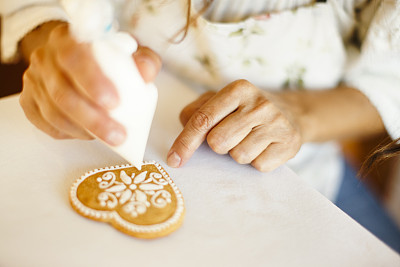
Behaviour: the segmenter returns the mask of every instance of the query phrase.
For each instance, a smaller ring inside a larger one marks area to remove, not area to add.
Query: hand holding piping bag
[[[127,33],[119,32],[114,29],[113,20],[113,7],[109,0],[63,0],[62,3],[70,19],[70,28],[77,41],[90,43],[92,52],[96,61],[105,75],[114,85],[117,89],[120,101],[119,106],[110,111],[110,116],[120,123],[125,127],[127,134],[126,140],[122,145],[110,147],[140,170],[151,125],[156,106],[158,94],[155,86],[150,83],[145,83],[134,62],[131,55],[137,50],[137,42]]]

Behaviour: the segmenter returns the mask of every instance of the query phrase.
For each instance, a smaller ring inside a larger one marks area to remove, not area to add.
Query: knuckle
[[[282,143],[291,146],[291,147],[296,146],[296,147],[301,145],[302,141],[302,137],[300,133],[285,116],[281,115],[279,115],[274,119],[273,123],[275,124],[275,128],[280,132],[279,139]]]
[[[219,154],[226,154],[228,151],[229,150],[226,145],[226,136],[223,135],[219,133],[215,133],[211,132],[207,137],[207,142],[211,149],[215,152]]]
[[[273,122],[275,122],[281,128],[286,130],[284,131],[288,134],[292,134],[292,130],[291,124],[289,120],[285,115],[280,112],[276,112],[273,117]]]
[[[30,75],[24,75],[23,77],[24,83],[23,81],[23,86],[22,91],[19,98],[19,103],[20,105],[27,115],[28,115],[29,112],[26,112],[32,110],[35,105],[35,99],[30,92],[28,93],[29,90],[32,90],[30,84],[24,81],[31,78],[27,77]]]
[[[60,116],[54,116],[53,114],[52,119],[52,123],[56,128],[61,130],[66,129],[67,129],[71,126],[69,122],[64,118]]]
[[[257,118],[261,119],[266,117],[267,116],[272,116],[270,115],[274,113],[274,105],[268,100],[266,99],[262,99],[257,101],[258,103],[255,104],[248,113],[249,117],[252,118],[256,119]]]
[[[100,139],[105,140],[107,139],[108,135],[108,133],[112,130],[116,128],[114,124],[110,122],[109,118],[108,120],[106,120],[92,119],[87,121],[88,125],[82,125],[95,135],[99,137]]]
[[[19,103],[26,116],[29,120],[32,120],[32,117],[35,116],[36,113],[33,107],[33,103],[30,101],[28,99],[26,95],[23,90],[23,92],[20,95],[19,99]]]
[[[39,67],[43,66],[44,60],[44,50],[41,46],[40,48],[35,49],[32,53],[30,57],[30,65],[32,66]]]
[[[24,91],[22,91],[22,93],[20,95],[19,99],[19,103],[22,108],[24,111],[28,109],[27,101]]]
[[[300,150],[301,147],[303,143],[303,139],[302,135],[298,132],[296,132],[296,136],[295,134],[294,140],[296,152],[299,150]]]
[[[56,105],[65,110],[70,110],[74,108],[74,102],[71,96],[68,92],[68,90],[64,90],[60,88],[54,88],[54,90],[51,90],[49,91],[53,100]]]
[[[54,128],[51,128],[46,131],[48,135],[49,135],[53,138],[58,140],[70,138],[70,137],[58,130]]]
[[[259,111],[265,112],[267,110],[276,110],[276,108],[274,104],[269,100],[265,98],[260,98],[262,99],[258,99],[256,107],[256,110]]]
[[[294,137],[289,146],[287,149],[288,156],[286,161],[295,157],[297,154],[301,147],[301,138],[299,137]]]
[[[44,110],[43,111],[43,117],[55,128],[56,132],[61,133],[61,131],[69,129],[71,126],[71,125],[68,120],[67,120],[57,112],[56,111],[49,108],[48,108]]]
[[[240,79],[235,81],[231,84],[234,85],[231,87],[236,88],[243,88],[252,87],[252,85],[248,80],[244,79]]]
[[[229,93],[235,96],[238,96],[242,94],[244,90],[248,87],[248,81],[243,79],[239,79],[241,80],[237,80],[233,82],[232,82],[228,88],[229,88]]]
[[[242,164],[249,164],[251,162],[249,158],[249,156],[247,152],[239,149],[234,149],[229,152],[230,155],[237,163]]]
[[[48,94],[52,95],[54,92],[54,96],[58,96],[58,94],[62,92],[57,92],[59,91],[63,91],[64,94],[66,94],[66,88],[64,88],[61,82],[58,78],[58,75],[57,75],[53,73],[43,78],[44,80],[43,85],[44,83],[44,89],[50,93]]]
[[[27,67],[29,68],[23,73],[22,79],[23,85],[23,89],[27,87],[26,86],[32,83],[33,79],[31,71],[31,67]]]
[[[180,113],[179,117],[180,121],[184,124],[186,124],[186,123],[190,117],[190,114],[193,113],[193,110],[191,106],[189,105],[185,107],[184,107]]]
[[[272,170],[272,169],[267,162],[256,159],[252,163],[251,161],[251,165],[259,171],[262,172],[268,172]]]
[[[77,68],[77,66],[83,62],[88,58],[88,54],[87,47],[83,44],[78,44],[70,42],[66,42],[66,44],[60,46],[55,48],[55,56],[57,61],[61,64],[67,67],[72,69]],[[87,71],[91,71],[91,69],[87,69]]]
[[[72,46],[65,46],[61,48],[63,49],[57,49],[56,56],[58,62],[59,62],[63,65],[69,68],[73,68],[77,64],[79,59],[79,55],[77,50],[76,47]]]
[[[302,140],[300,133],[294,129],[293,128],[290,130],[290,134],[289,136],[291,143],[297,146],[299,146],[301,143],[301,138]]]
[[[287,119],[282,113],[278,112],[271,111],[269,115],[270,119],[270,123],[275,129],[279,129],[282,130],[287,133],[289,128],[289,123]]]
[[[54,110],[48,105],[41,105],[39,109],[41,114],[46,121],[52,125],[55,125],[55,123],[57,120],[57,115],[56,115]]]
[[[235,81],[230,85],[232,85],[231,88],[233,94],[238,94],[242,95],[243,93],[248,94],[253,94],[258,91],[257,87],[255,87],[252,83],[247,80],[243,79],[240,79]]]
[[[292,153],[288,153],[288,155],[286,159],[286,161],[290,161],[289,160],[294,158],[296,156],[298,149],[293,149]]]
[[[211,128],[213,125],[213,119],[211,115],[206,112],[202,111],[199,110],[193,114],[191,121],[192,128],[196,131],[202,133],[208,132]]]
[[[61,25],[56,27],[52,30],[51,31],[49,35],[49,42],[52,43],[57,43],[64,35],[68,33],[68,26],[66,25]]]

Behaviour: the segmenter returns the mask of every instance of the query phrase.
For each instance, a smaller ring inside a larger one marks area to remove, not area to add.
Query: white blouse
[[[320,90],[334,87],[342,81],[358,89],[366,95],[379,112],[389,134],[394,138],[400,138],[400,0],[369,1],[365,0],[329,0],[316,3],[312,0],[214,0],[205,13],[196,17],[197,11],[202,9],[203,0],[194,0],[190,11],[194,19],[186,36],[181,42],[173,42],[182,36],[182,29],[186,22],[187,0],[162,1],[156,0],[114,0],[117,4],[120,28],[133,33],[141,43],[155,49],[162,57],[165,65],[178,75],[204,88],[218,90],[233,80],[244,78],[263,89],[280,90],[287,88],[298,90],[303,88]],[[38,25],[48,20],[68,20],[56,0],[13,0],[0,3],[0,11],[3,15],[2,44],[2,59],[6,62],[18,58],[17,44],[24,35]],[[333,200],[339,187],[342,168],[340,149],[334,142],[322,144],[305,144],[294,159],[288,162],[289,166],[324,195]],[[362,45],[358,47],[351,42],[355,32]]]

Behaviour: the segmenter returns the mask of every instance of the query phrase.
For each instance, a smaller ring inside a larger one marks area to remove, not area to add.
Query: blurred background
[[[5,65],[0,62],[0,97],[2,97],[20,92],[22,87],[22,75],[26,67],[26,65],[23,61],[16,64],[9,64]],[[0,16],[0,42],[1,40],[1,18]],[[0,53],[1,51],[1,45],[0,47]],[[1,52],[0,55],[1,57]]]

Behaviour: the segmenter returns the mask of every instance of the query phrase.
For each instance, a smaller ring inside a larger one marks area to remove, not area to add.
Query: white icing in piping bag
[[[123,125],[127,132],[127,139],[122,145],[110,147],[140,170],[142,165],[147,141],[156,106],[158,95],[157,89],[153,84],[144,82],[133,60],[132,55],[137,49],[137,43],[129,33],[119,32],[114,29],[113,8],[112,1],[106,0],[63,0],[62,3],[65,10],[69,16],[70,28],[74,37],[81,42],[87,42],[91,44],[93,54],[102,71],[117,88],[120,100],[119,106],[110,112],[110,116]]]

